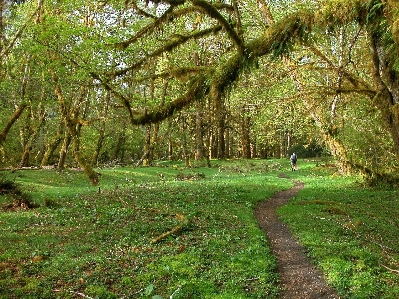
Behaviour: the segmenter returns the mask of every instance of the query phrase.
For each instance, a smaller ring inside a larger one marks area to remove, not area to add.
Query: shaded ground
[[[303,183],[297,181],[295,186],[288,190],[276,193],[273,197],[259,204],[255,210],[255,214],[260,226],[264,231],[270,242],[273,253],[276,257],[280,279],[281,293],[281,298],[286,299],[327,299],[340,298],[326,283],[322,274],[311,262],[302,248],[293,237],[287,226],[282,223],[278,218],[276,211],[278,208],[285,204],[303,188]]]

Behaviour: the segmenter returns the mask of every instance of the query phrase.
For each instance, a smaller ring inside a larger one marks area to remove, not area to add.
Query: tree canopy
[[[399,147],[398,18],[399,5],[394,1],[358,0],[302,1],[203,1],[199,0],[155,1],[50,1],[2,1],[0,25],[0,58],[2,113],[0,138],[4,163],[25,166],[34,163],[44,165],[55,159],[54,151],[58,149],[58,167],[62,167],[68,154],[84,169],[94,184],[99,180],[92,168],[102,158],[109,161],[121,158],[120,146],[125,142],[125,149],[140,148],[134,153],[141,162],[151,160],[155,154],[160,158],[173,155],[172,148],[178,147],[185,159],[195,155],[196,159],[239,156],[247,158],[266,155],[285,156],[292,146],[324,144],[336,158],[344,171],[359,170],[368,176],[380,179],[396,169]],[[22,153],[17,159],[12,153]]]

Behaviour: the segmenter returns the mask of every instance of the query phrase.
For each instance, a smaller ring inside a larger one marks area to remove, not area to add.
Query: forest
[[[48,299],[57,298],[210,298],[215,299],[248,298],[306,298],[298,291],[295,297],[286,296],[289,284],[284,284],[279,258],[262,226],[277,218],[308,263],[307,267],[293,261],[294,285],[310,291],[316,286],[314,279],[303,285],[300,279],[315,276],[305,269],[316,268],[334,293],[331,298],[399,298],[399,212],[397,208],[399,201],[399,1],[394,0],[64,0],[0,0],[0,298]],[[295,151],[298,156],[298,171],[294,171],[288,158]],[[268,210],[259,205],[281,202]],[[293,253],[286,245],[278,250]]]
[[[288,158],[289,152],[296,151],[300,157],[332,155],[342,172],[359,172],[372,182],[382,181],[395,182],[399,153],[399,66],[398,55],[399,5],[394,0],[302,0],[204,1],[200,0],[138,1],[127,0],[71,1],[2,1],[0,5],[0,94],[1,98],[0,135],[1,165],[2,169],[30,167],[80,167],[94,185],[98,183],[98,174],[92,169],[104,165],[152,165],[154,161],[181,160],[188,166],[195,164],[209,165],[212,159],[245,158]]]

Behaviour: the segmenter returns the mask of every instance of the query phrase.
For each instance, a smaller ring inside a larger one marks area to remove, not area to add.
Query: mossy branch
[[[149,123],[156,123],[161,121],[173,115],[177,111],[179,111],[190,104],[196,100],[200,99],[207,91],[207,87],[205,83],[205,76],[201,75],[198,75],[190,81],[189,86],[190,86],[187,92],[171,102],[155,108],[151,112],[146,112],[138,116],[131,115],[131,123],[134,125],[141,125]]]
[[[245,48],[244,44],[242,40],[234,29],[231,25],[219,12],[214,6],[206,1],[200,0],[195,0],[191,1],[193,5],[198,7],[209,16],[212,18],[216,19],[226,31],[241,54],[244,54],[245,50]]]
[[[164,45],[156,49],[145,57],[139,60],[134,64],[128,67],[112,73],[108,74],[109,77],[117,77],[125,74],[131,71],[138,69],[146,62],[151,58],[160,57],[164,52],[169,52],[183,44],[189,40],[199,38],[220,31],[222,28],[221,25],[209,28],[199,31],[195,31],[188,35],[176,34],[170,37],[169,40],[164,43]]]
[[[140,30],[134,35],[127,40],[114,44],[113,46],[118,49],[124,50],[130,45],[136,42],[141,38],[143,38],[151,34],[156,30],[161,30],[163,26],[173,20],[178,18],[187,16],[189,14],[200,11],[197,7],[192,6],[179,9],[175,10],[173,6],[171,6],[158,18],[148,14],[145,14],[146,17],[154,19],[154,21],[146,26]],[[226,4],[220,7],[226,9]],[[135,10],[137,5],[134,5]],[[140,13],[143,15],[145,12]]]
[[[196,66],[192,67],[188,67],[176,68],[170,69],[164,72],[145,77],[132,79],[132,82],[136,82],[137,83],[149,80],[157,79],[161,78],[164,79],[173,78],[177,79],[181,81],[188,81],[191,77],[199,74],[205,72],[209,71],[210,68],[205,66]]]
[[[176,214],[175,218],[179,221],[180,221],[178,225],[171,230],[160,235],[152,239],[150,243],[153,244],[158,242],[172,234],[179,232],[182,228],[188,224],[188,220],[184,215],[180,214]]]
[[[368,1],[364,0],[353,1],[339,0],[315,12],[308,10],[301,10],[294,13],[281,20],[270,25],[265,31],[263,35],[247,44],[246,49],[247,52],[245,57],[239,53],[235,53],[224,63],[217,68],[212,79],[211,95],[215,100],[225,91],[227,87],[233,84],[242,70],[248,62],[246,57],[255,58],[271,54],[275,57],[291,52],[295,44],[301,43],[306,45],[311,44],[309,34],[316,28],[330,28],[332,23],[336,26],[346,24],[352,22],[359,22],[362,26],[368,13],[367,6]],[[349,80],[353,83],[364,83],[352,77],[347,74]]]
[[[370,9],[368,0],[356,0],[352,1],[338,0],[324,6],[315,12],[306,9],[298,11],[269,26],[262,36],[253,40],[245,46],[245,55],[241,51],[244,46],[236,33],[214,6],[204,1],[198,0],[192,0],[193,5],[203,9],[209,16],[218,20],[221,25],[200,31],[196,31],[188,35],[175,35],[162,46],[155,50],[146,57],[138,61],[130,67],[115,72],[109,75],[113,77],[123,75],[128,72],[139,68],[151,58],[159,56],[180,46],[189,40],[201,37],[220,30],[224,28],[229,32],[230,36],[236,43],[239,49],[224,62],[220,64],[211,75],[204,70],[201,74],[192,79],[187,92],[170,103],[153,109],[151,112],[137,116],[133,115],[128,99],[121,97],[129,110],[132,124],[143,124],[162,121],[177,111],[182,109],[209,92],[214,100],[220,100],[225,91],[236,82],[242,71],[250,61],[266,55],[278,56],[292,51],[295,44],[301,43],[307,46],[312,43],[309,37],[314,28],[321,29],[330,29],[334,26],[344,25],[353,22],[357,22],[361,25],[365,24]],[[372,92],[363,82],[346,74],[348,79],[356,87],[355,92],[368,93]]]

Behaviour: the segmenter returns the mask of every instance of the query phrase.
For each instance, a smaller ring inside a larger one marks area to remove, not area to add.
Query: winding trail
[[[295,181],[296,185],[288,190],[279,192],[269,199],[260,203],[256,208],[255,214],[260,226],[265,233],[271,245],[271,249],[277,260],[277,269],[279,273],[281,293],[279,298],[286,299],[339,299],[340,297],[329,287],[325,281],[322,273],[314,266],[306,255],[303,249],[293,237],[287,226],[280,221],[276,212],[278,208],[285,204],[293,197],[304,187],[303,183]]]

